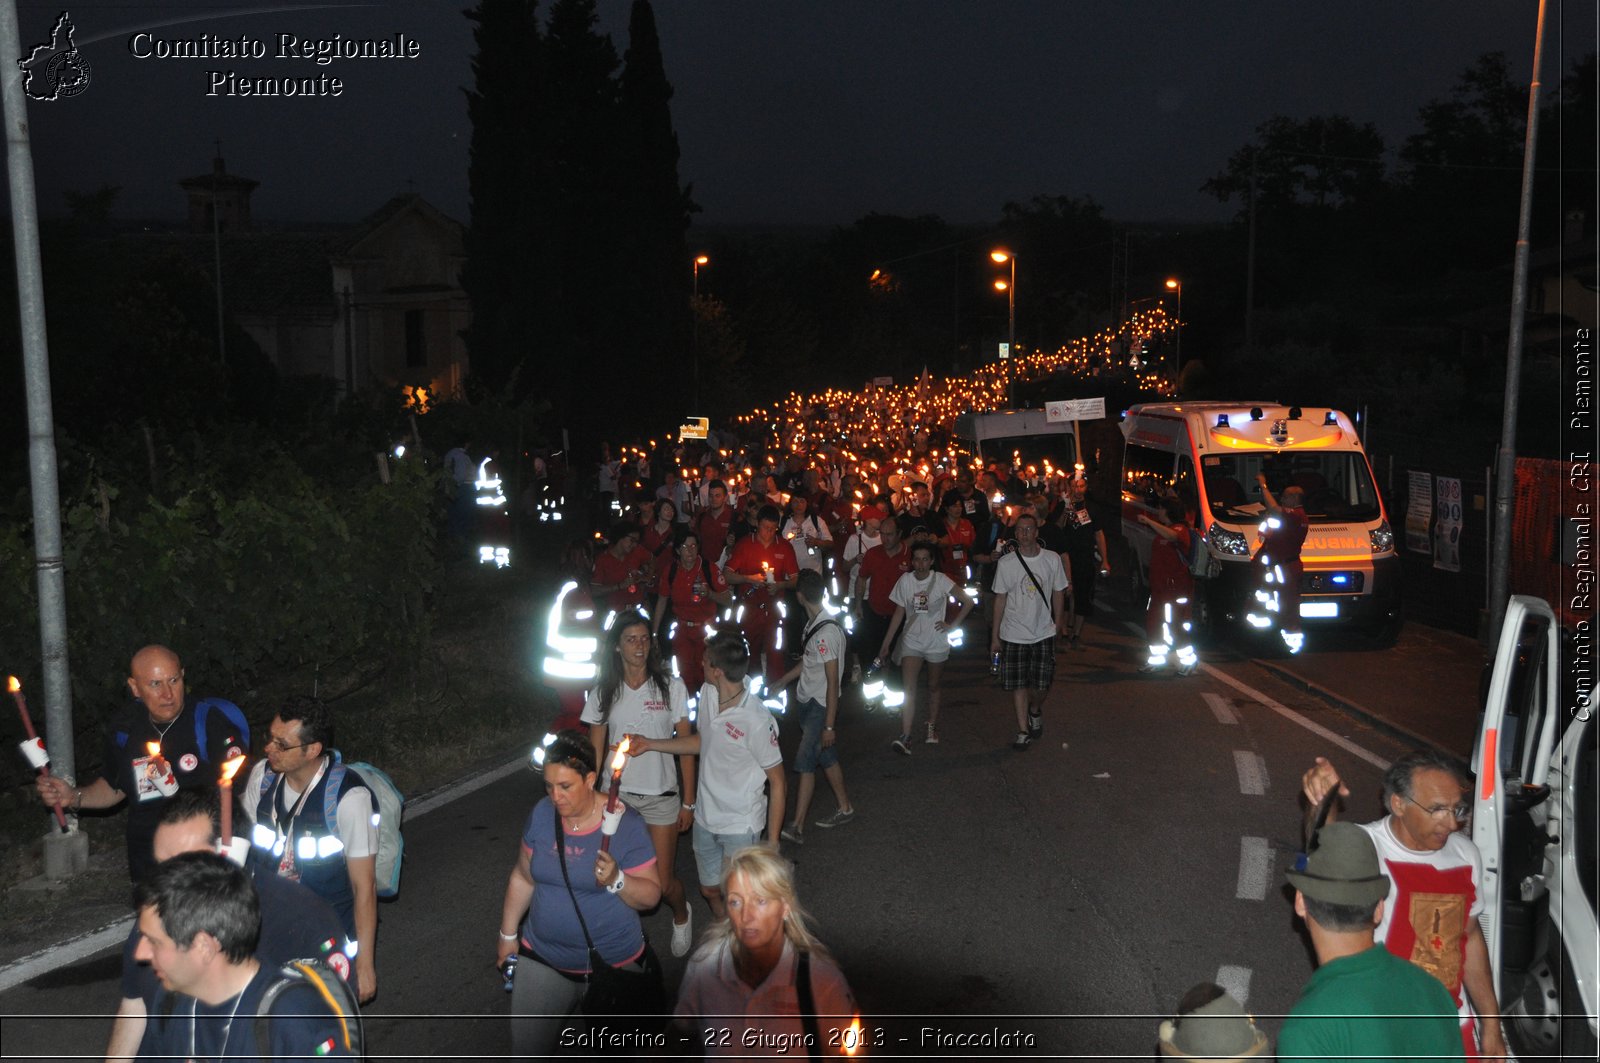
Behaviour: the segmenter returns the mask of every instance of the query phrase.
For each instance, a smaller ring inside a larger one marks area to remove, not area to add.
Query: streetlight
[[[997,279],[994,284],[996,290],[1006,292],[1008,301],[1008,334],[1007,357],[1012,358],[1016,357],[1015,336],[1015,293],[1016,281],[1015,266],[1016,260],[1015,255],[1004,249],[996,249],[990,252],[990,258],[997,264],[1010,263],[1010,280]],[[1015,407],[1014,388],[1014,372],[1008,371],[1008,404]]]
[[[1181,371],[1181,326],[1182,282],[1176,278],[1168,278],[1165,282],[1165,287],[1169,290],[1175,291],[1177,299],[1175,354],[1175,363],[1173,385],[1176,392]]]
[[[698,352],[698,331],[699,321],[698,290],[698,275],[701,266],[709,265],[709,256],[700,253],[692,261],[692,346],[694,415],[699,416],[700,400],[700,380]]]

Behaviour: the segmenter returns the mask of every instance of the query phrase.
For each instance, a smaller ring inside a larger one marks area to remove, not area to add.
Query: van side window
[[[1197,512],[1199,495],[1194,467],[1191,458],[1185,454],[1179,454],[1177,462],[1177,470],[1174,487],[1177,497],[1191,513]]]
[[[1175,454],[1142,445],[1129,443],[1126,447],[1124,455],[1124,490],[1140,498],[1152,493],[1163,494],[1174,484]]]

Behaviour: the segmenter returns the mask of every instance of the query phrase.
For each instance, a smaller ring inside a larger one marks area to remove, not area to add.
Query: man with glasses
[[[376,858],[378,847],[375,798],[359,773],[345,768],[334,745],[332,720],[326,705],[314,697],[290,697],[271,722],[265,762],[257,762],[241,795],[243,805],[255,823],[251,832],[251,859],[284,877],[296,880],[327,901],[340,918],[347,935],[356,942],[354,977],[358,998],[364,1004],[376,994],[375,945],[377,919]]]
[[[1362,826],[1372,838],[1390,884],[1376,936],[1394,954],[1423,968],[1443,983],[1457,1005],[1467,1058],[1503,1059],[1506,1050],[1486,944],[1477,919],[1482,908],[1480,855],[1470,839],[1459,831],[1471,814],[1469,773],[1455,759],[1432,750],[1415,750],[1396,761],[1384,774],[1383,795],[1389,816]],[[1340,797],[1349,795],[1332,763],[1321,757],[1303,776],[1303,793],[1314,807],[1335,791]]]
[[[165,802],[182,789],[208,790],[216,786],[221,764],[249,749],[251,732],[242,712],[233,702],[211,698],[195,701],[186,696],[182,663],[173,651],[162,645],[146,645],[132,657],[127,684],[134,699],[111,718],[103,760],[103,777],[80,789],[61,776],[41,776],[35,786],[42,802],[76,813],[83,809],[107,810],[129,800],[126,841],[129,878],[138,883],[154,865],[152,842]]]

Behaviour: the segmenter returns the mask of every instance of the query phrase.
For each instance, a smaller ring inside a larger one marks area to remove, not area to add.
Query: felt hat
[[[1259,1056],[1266,1051],[1268,1039],[1232,995],[1224,992],[1212,1000],[1161,1024],[1159,1030],[1159,1049],[1163,1056],[1194,1059],[1231,1060]]]
[[[1286,873],[1287,880],[1305,896],[1327,903],[1363,907],[1374,905],[1388,896],[1390,881],[1383,873],[1373,841],[1365,829],[1353,823],[1335,822],[1323,826],[1314,837],[1314,848],[1308,855],[1304,870],[1291,870]]]

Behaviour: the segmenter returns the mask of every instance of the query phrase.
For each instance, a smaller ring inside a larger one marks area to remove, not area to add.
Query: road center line
[[[1273,850],[1265,838],[1245,836],[1240,839],[1240,856],[1236,894],[1236,899],[1261,901],[1265,899],[1270,882],[1274,856]]]
[[[1266,766],[1263,758],[1252,751],[1234,750],[1233,755],[1238,776],[1240,792],[1246,795],[1264,795],[1267,789],[1268,781]]]
[[[1247,967],[1228,965],[1219,967],[1215,981],[1232,996],[1242,1007],[1248,1003],[1252,970]]]
[[[1232,707],[1225,698],[1218,694],[1211,692],[1203,692],[1202,697],[1220,724],[1229,725],[1236,725],[1240,722]]]

